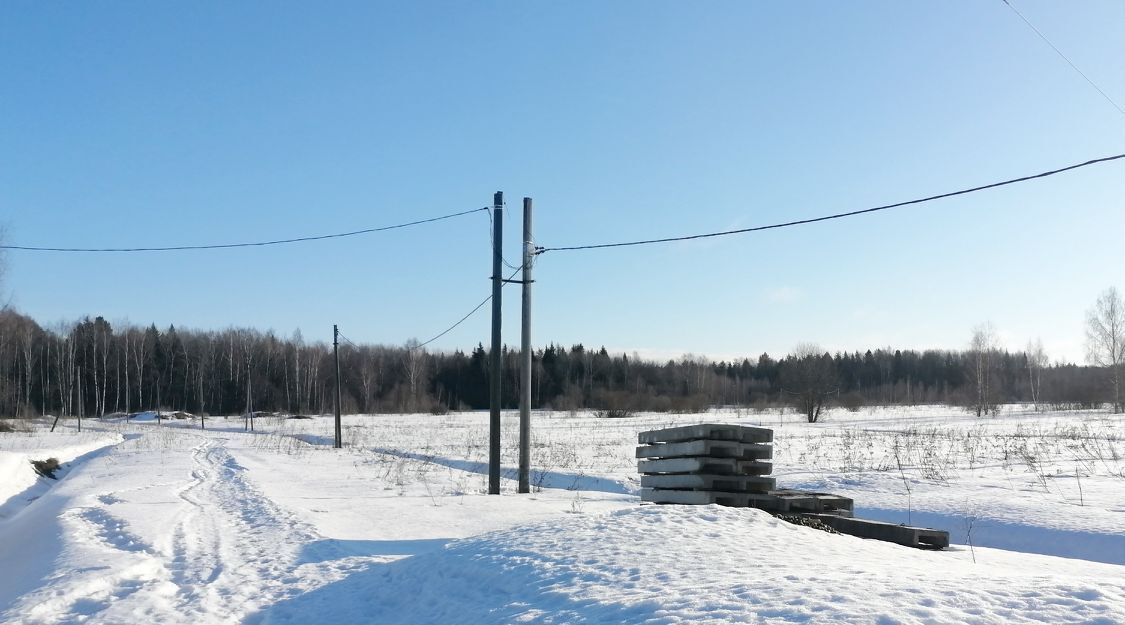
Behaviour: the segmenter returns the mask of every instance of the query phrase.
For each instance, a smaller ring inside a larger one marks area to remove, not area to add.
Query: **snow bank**
[[[67,472],[71,463],[91,453],[123,440],[122,435],[102,433],[76,434],[68,432],[1,435],[0,444],[0,521],[12,517],[51,487],[56,481],[38,476],[29,461],[56,458],[63,466],[55,474],[60,480]]]
[[[1119,567],[977,548],[975,564],[967,550],[935,552],[921,551],[790,525],[760,511],[706,506],[645,506],[604,515],[575,515],[462,540],[363,572],[277,604],[247,619],[246,623],[364,622],[425,624],[558,623],[721,623],[740,622],[797,623],[1113,623],[1125,621],[1125,580]]]

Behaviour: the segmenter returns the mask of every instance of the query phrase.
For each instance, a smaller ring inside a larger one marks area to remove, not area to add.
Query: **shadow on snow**
[[[621,481],[578,473],[558,471],[545,471],[532,469],[530,473],[530,482],[533,487],[577,491],[602,492],[611,494],[634,495],[636,490]],[[487,475],[489,467],[487,462],[463,460],[404,451],[392,448],[370,447],[371,451],[386,455],[433,464],[471,473]],[[334,441],[331,437],[307,434],[297,434],[296,438],[312,445],[332,445]],[[501,467],[501,478],[513,481],[518,480],[518,470],[513,467]]]
[[[582,572],[576,580],[574,570],[564,565],[569,554],[554,556],[501,547],[479,540],[457,541],[444,546],[441,540],[429,541],[346,541],[341,545],[324,545],[311,551],[353,548],[368,555],[420,549],[424,552],[386,564],[375,564],[338,581],[267,607],[245,618],[242,625],[266,625],[280,623],[379,623],[383,625],[450,625],[497,625],[518,622],[543,622],[544,616],[557,623],[597,622],[601,623],[646,622],[657,617],[665,607],[656,601],[642,601],[626,605],[600,600],[577,599],[565,590],[581,582],[598,583],[598,571]],[[307,557],[320,557],[315,552]]]
[[[318,563],[351,557],[398,556],[413,556],[439,549],[449,543],[452,539],[438,538],[436,539],[387,540],[352,540],[326,539],[307,544],[301,549],[295,565]]]
[[[1086,560],[1125,566],[1125,535],[1043,527],[1006,522],[985,518],[975,518],[954,513],[941,513],[913,510],[909,516],[909,525],[949,530],[951,543],[968,545],[968,530],[971,521],[972,546],[993,548],[1028,553]],[[893,523],[908,523],[907,510],[856,507],[854,514],[858,517]]]
[[[530,473],[530,483],[533,487],[579,491],[588,491],[627,495],[635,493],[625,484],[616,480],[577,473],[554,471],[544,471],[532,469]],[[488,462],[461,460],[384,448],[370,448],[375,452],[418,461],[431,463],[471,473],[487,474],[489,469]],[[501,477],[514,481],[518,479],[518,469],[511,467],[501,467]]]

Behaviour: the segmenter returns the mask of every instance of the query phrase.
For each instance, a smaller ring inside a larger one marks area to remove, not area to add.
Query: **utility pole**
[[[335,323],[333,327],[334,338],[333,342],[335,363],[335,427],[334,448],[342,448],[341,411],[341,386],[338,341],[339,336],[338,327]]]
[[[247,396],[246,400],[247,412],[247,420],[244,424],[244,430],[248,427],[249,431],[254,432],[254,416],[252,402],[252,391],[250,371],[250,361],[248,357],[247,378]]]
[[[523,202],[523,240],[522,293],[521,369],[520,416],[519,429],[518,493],[530,493],[530,421],[532,364],[531,329],[531,263],[533,256],[532,225],[532,198],[524,197]]]
[[[502,276],[503,193],[498,191],[494,195],[493,214],[493,263],[492,286],[492,328],[490,362],[491,373],[490,386],[489,494],[495,495],[500,494],[500,437],[501,415],[501,361]]]

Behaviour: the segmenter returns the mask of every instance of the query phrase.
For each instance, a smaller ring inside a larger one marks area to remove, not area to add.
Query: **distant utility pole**
[[[335,323],[333,327],[334,338],[333,342],[335,363],[335,424],[334,447],[338,449],[342,447],[341,414],[341,382],[338,343],[339,334],[338,327]]]
[[[493,214],[493,262],[492,285],[492,334],[490,360],[491,375],[490,383],[489,494],[500,494],[500,483],[501,369],[501,356],[502,276],[503,193],[498,191],[494,195]]]
[[[244,423],[244,430],[254,431],[254,416],[252,402],[252,386],[250,372],[249,360],[248,358],[247,379],[247,395],[246,399],[247,413],[247,419]]]
[[[521,381],[520,404],[518,480],[518,493],[530,493],[530,423],[532,363],[531,338],[531,263],[533,256],[532,223],[532,199],[525,197],[523,201],[523,240],[521,361]]]

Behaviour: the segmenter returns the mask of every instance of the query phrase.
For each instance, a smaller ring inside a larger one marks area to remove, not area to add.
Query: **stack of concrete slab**
[[[768,429],[722,424],[700,424],[639,433],[640,445],[637,449],[638,467],[641,474],[642,496],[643,501],[663,503],[746,505],[747,496],[763,496],[775,488],[775,480],[767,476],[772,470],[772,431]]]
[[[646,502],[670,504],[716,504],[737,507],[754,507],[784,516],[793,515],[816,520],[842,533],[918,547],[944,548],[948,546],[948,533],[944,531],[895,525],[853,518],[854,500],[829,493],[777,489],[771,476],[773,431],[766,428],[719,424],[700,424],[642,432],[638,436],[639,445],[636,452],[641,480],[641,499]]]

